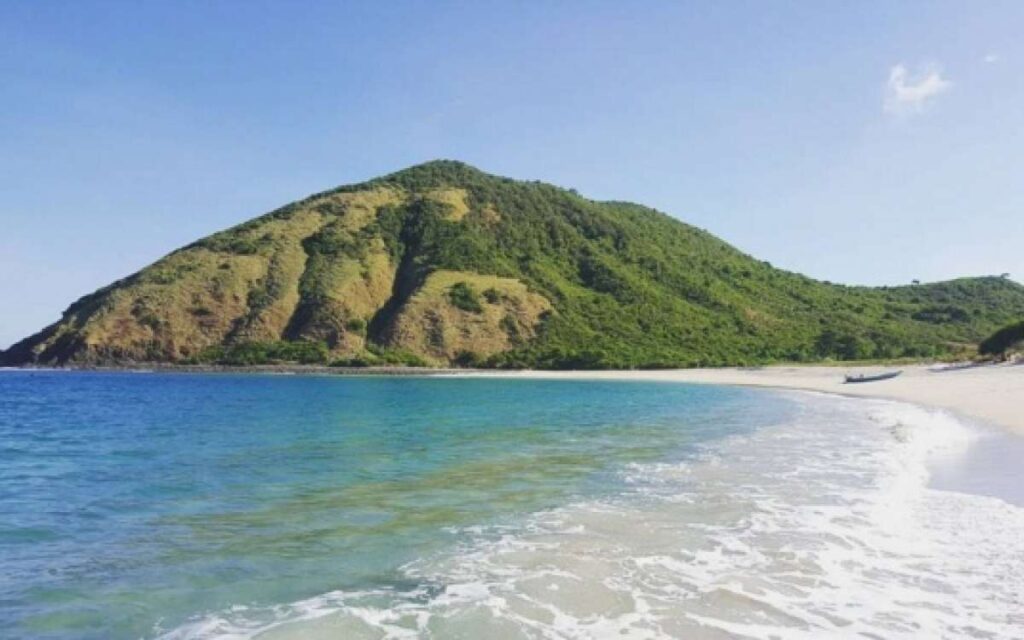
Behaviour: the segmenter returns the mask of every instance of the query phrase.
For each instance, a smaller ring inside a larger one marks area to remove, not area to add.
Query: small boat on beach
[[[845,376],[845,383],[858,383],[880,381],[894,378],[900,375],[903,371],[899,370],[898,371],[888,372],[872,375],[860,374],[856,376],[850,375]]]

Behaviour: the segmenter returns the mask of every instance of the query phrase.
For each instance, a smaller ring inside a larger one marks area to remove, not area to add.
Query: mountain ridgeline
[[[875,288],[832,285],[778,269],[746,255],[713,236],[656,211],[635,204],[593,201],[552,185],[495,177],[458,162],[434,161],[367,182],[318,194],[181,248],[148,267],[74,302],[59,321],[0,354],[5,365],[121,364],[150,362],[250,364],[289,362],[359,365],[387,364],[565,368],[712,366],[791,361],[938,356],[968,349],[997,328],[1024,317],[1024,287],[1002,277],[972,278],[932,284]]]

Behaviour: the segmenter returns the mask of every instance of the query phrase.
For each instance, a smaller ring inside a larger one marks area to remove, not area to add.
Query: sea
[[[1024,492],[1006,477],[1024,461],[1021,439],[941,411],[901,403],[804,393],[668,383],[429,376],[378,377],[0,370],[0,638],[325,639],[804,638],[1024,638]]]

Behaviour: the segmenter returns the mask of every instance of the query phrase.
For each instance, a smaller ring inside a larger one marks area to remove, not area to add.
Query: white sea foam
[[[996,499],[927,488],[930,456],[969,446],[975,433],[948,414],[895,403],[808,396],[802,396],[800,415],[789,423],[708,444],[694,458],[675,464],[636,465],[624,471],[630,491],[613,499],[576,504],[534,515],[519,525],[467,531],[470,543],[404,568],[420,587],[411,591],[336,592],[262,612],[238,608],[174,630],[167,638],[404,638],[408,637],[517,638],[1024,638],[1024,510]]]

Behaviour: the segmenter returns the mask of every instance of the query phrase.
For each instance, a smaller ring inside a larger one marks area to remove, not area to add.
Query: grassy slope
[[[833,285],[776,269],[738,251],[705,232],[637,204],[593,202],[556,186],[493,177],[457,162],[426,163],[373,181],[319,194],[181,249],[135,275],[74,303],[60,322],[8,350],[7,362],[67,362],[228,360],[256,362],[267,359],[484,363],[493,366],[600,367],[707,365],[939,355],[978,341],[999,326],[1024,316],[1024,287],[1000,278],[963,279],[943,283],[879,289]],[[481,302],[466,304],[452,289]]]

